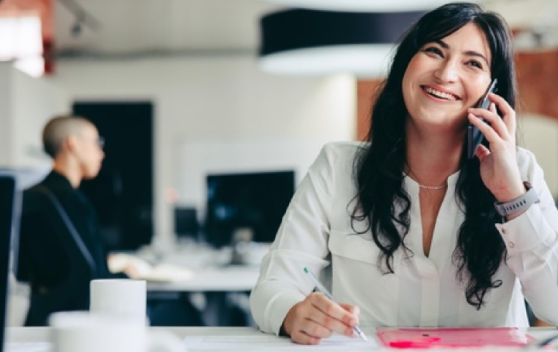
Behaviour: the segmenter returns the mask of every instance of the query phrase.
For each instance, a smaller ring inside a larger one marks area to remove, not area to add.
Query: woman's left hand
[[[469,108],[468,120],[481,131],[489,143],[490,149],[482,145],[478,147],[475,154],[479,159],[481,176],[485,185],[492,193],[499,202],[507,202],[517,198],[526,192],[520,174],[516,154],[516,141],[515,137],[516,127],[516,116],[515,112],[509,104],[501,97],[492,93],[488,96],[491,101],[489,110],[478,108]],[[497,113],[496,105],[503,115],[502,119]],[[491,124],[489,125],[480,119],[481,117]]]

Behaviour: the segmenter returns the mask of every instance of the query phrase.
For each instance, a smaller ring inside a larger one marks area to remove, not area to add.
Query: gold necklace
[[[448,184],[444,184],[439,186],[430,186],[418,184],[420,188],[431,190],[440,190],[446,187],[447,185]]]
[[[418,187],[429,190],[439,190],[444,189],[447,185],[447,180],[444,184],[437,186],[429,186],[418,183],[418,181],[414,181],[420,186]],[[416,175],[409,169],[409,172],[405,175],[414,175],[416,179]]]

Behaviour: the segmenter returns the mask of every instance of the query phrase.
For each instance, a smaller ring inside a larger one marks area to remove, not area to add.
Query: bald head
[[[70,115],[65,115],[61,116],[57,116],[51,119],[44,127],[42,137],[44,151],[54,159],[59,154],[66,139],[70,136],[80,134],[87,126],[94,126],[91,122],[84,118]]]

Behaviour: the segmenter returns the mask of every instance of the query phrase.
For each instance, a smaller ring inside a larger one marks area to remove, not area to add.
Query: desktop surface
[[[149,328],[154,331],[159,330],[170,332],[183,339],[188,352],[205,351],[238,351],[247,352],[303,350],[338,351],[348,351],[363,352],[378,349],[378,344],[373,341],[368,345],[359,339],[351,339],[335,336],[328,340],[323,340],[319,346],[302,346],[291,343],[289,339],[262,333],[254,328],[218,327],[159,327],[161,328]],[[7,331],[7,352],[14,351],[25,351],[17,347],[26,344],[32,347],[33,344],[39,347],[49,344],[50,329],[46,327],[37,328],[23,327],[9,327]],[[529,328],[526,332],[536,339],[541,340],[558,333],[557,328]],[[480,348],[467,348],[466,351],[507,351],[515,349],[496,347],[484,347]],[[362,328],[368,336],[375,336],[375,328]],[[424,347],[417,349],[405,349],[409,351],[424,351]],[[445,351],[437,347],[436,352]],[[384,350],[393,350],[395,349],[380,348]],[[452,351],[456,349],[447,349]],[[518,351],[523,349],[517,348]]]
[[[250,265],[230,265],[232,252],[231,247],[218,250],[211,247],[192,244],[184,247],[174,246],[169,251],[161,252],[152,247],[145,247],[137,252],[113,252],[109,257],[109,269],[113,272],[119,272],[130,263],[146,273],[138,279],[144,279],[148,282],[147,291],[188,292],[228,292],[251,291],[255,285],[259,275],[261,258],[268,251],[269,246],[261,244],[254,245],[250,255],[254,258],[254,263]]]
[[[259,266],[235,265],[228,265],[226,266],[210,267],[202,269],[197,269],[192,271],[192,277],[184,280],[176,281],[148,281],[146,289],[150,292],[160,291],[175,292],[228,292],[251,291],[255,285],[260,271]]]

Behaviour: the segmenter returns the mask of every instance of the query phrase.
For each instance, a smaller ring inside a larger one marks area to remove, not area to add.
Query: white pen
[[[304,272],[309,275],[310,278],[316,287],[317,290],[323,294],[328,298],[333,301],[335,301],[332,296],[329,292],[319,281],[312,273],[307,267],[304,267]],[[354,332],[365,341],[368,341],[367,338],[364,333],[360,330],[358,326],[354,326],[356,327],[353,327]]]

